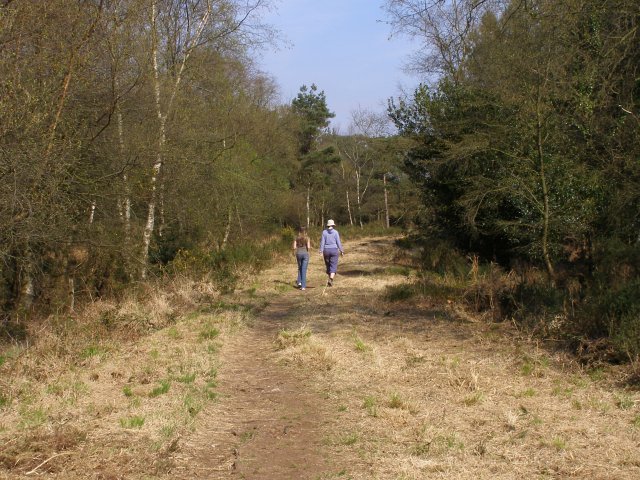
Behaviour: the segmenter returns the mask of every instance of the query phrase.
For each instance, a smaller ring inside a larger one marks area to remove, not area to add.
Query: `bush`
[[[499,298],[499,304],[502,318],[512,318],[525,327],[547,333],[551,330],[557,330],[555,324],[558,317],[564,315],[565,296],[564,291],[555,287],[544,281],[536,282],[520,282],[511,289],[507,288],[501,291]]]
[[[630,359],[634,359],[640,356],[640,279],[635,279],[625,284],[614,286],[607,285],[594,294],[592,305],[582,310],[582,321],[578,326],[582,331],[592,337],[600,337],[609,336],[614,348],[619,355],[626,356]]]
[[[200,248],[186,249],[178,251],[168,268],[171,273],[178,273],[189,276],[206,277],[213,282],[222,293],[230,293],[234,291],[241,278],[241,271],[257,272],[265,268],[277,254],[288,249],[293,239],[294,231],[288,227],[281,231],[279,236],[275,236],[262,243],[254,242],[246,242],[228,245],[226,249],[211,251]]]

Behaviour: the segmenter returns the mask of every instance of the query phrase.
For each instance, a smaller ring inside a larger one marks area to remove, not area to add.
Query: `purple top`
[[[337,248],[341,252],[343,252],[342,245],[340,240],[340,236],[337,230],[332,228],[323,230],[320,243],[320,250],[321,254],[325,249],[330,249]]]

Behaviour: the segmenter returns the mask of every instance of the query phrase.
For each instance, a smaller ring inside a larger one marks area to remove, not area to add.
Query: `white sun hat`
[[[331,226],[335,226],[335,224],[334,220],[330,219],[327,222],[327,227]]]

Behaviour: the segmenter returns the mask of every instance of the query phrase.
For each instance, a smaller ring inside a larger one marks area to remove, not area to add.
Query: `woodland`
[[[3,0],[0,4],[0,290],[2,336],[8,341],[25,340],[30,319],[73,310],[98,298],[116,298],[141,285],[177,275],[208,276],[221,290],[234,289],[238,264],[258,267],[289,242],[297,225],[318,229],[330,218],[357,231],[372,226],[401,228],[408,234],[400,243],[421,249],[420,270],[477,279],[462,297],[470,306],[499,320],[512,319],[542,335],[560,337],[575,351],[597,348],[612,361],[634,360],[640,353],[640,114],[640,4],[635,0],[386,0],[382,11],[393,35],[407,35],[416,42],[416,52],[406,66],[423,80],[417,90],[389,98],[388,112],[354,111],[347,132],[332,131],[330,102],[319,85],[303,85],[294,100],[282,101],[276,82],[256,65],[257,54],[277,42],[279,33],[260,19],[273,5],[266,0]],[[418,280],[414,290],[429,295],[424,281]]]

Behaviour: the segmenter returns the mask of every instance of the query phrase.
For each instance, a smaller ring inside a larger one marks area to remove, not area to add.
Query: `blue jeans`
[[[303,253],[297,253],[296,256],[298,267],[298,274],[297,283],[300,284],[301,288],[306,288],[306,277],[307,269],[309,262],[309,255],[308,251]]]

